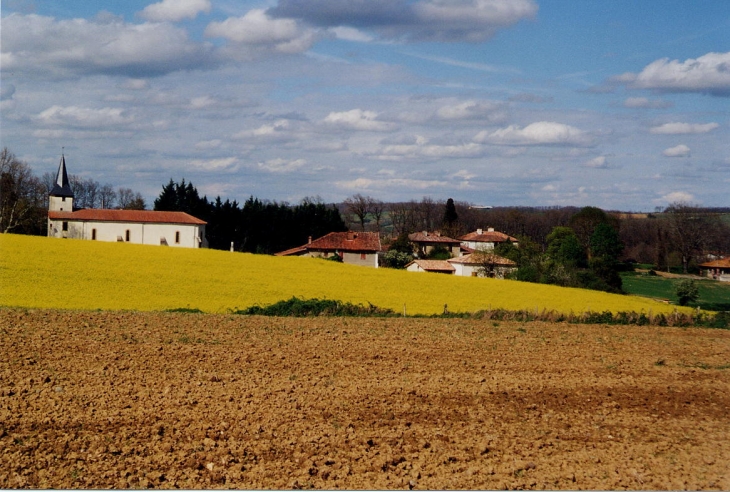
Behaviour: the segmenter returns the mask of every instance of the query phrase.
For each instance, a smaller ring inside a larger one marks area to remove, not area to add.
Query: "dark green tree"
[[[560,226],[554,228],[550,234],[546,238],[548,246],[547,251],[548,256],[554,261],[572,268],[585,268],[587,264],[586,254],[575,232],[569,227]]]
[[[622,281],[618,271],[619,258],[623,250],[623,244],[620,239],[617,231],[608,222],[598,223],[590,239],[590,246],[591,258],[589,262],[590,267],[594,274],[602,280],[614,291],[621,292],[622,285]]]
[[[454,202],[453,198],[448,198],[445,207],[443,219],[443,228],[445,236],[453,237],[457,235],[458,231],[458,216]]]
[[[683,280],[676,285],[675,292],[678,298],[678,302],[681,306],[685,306],[690,303],[696,301],[699,297],[699,290],[697,285],[694,280]]]

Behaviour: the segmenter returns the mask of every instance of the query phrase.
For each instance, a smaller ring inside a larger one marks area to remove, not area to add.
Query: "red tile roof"
[[[366,232],[350,232],[333,232],[299,247],[277,253],[276,256],[286,256],[301,253],[306,250],[323,251],[343,251],[366,252],[375,253],[381,250],[380,238],[378,233]]]
[[[723,258],[725,259],[720,259],[700,264],[699,266],[705,268],[730,268],[730,258]]]
[[[455,268],[446,260],[423,260],[417,259],[408,264],[410,265],[415,263],[424,270],[429,271],[439,271],[454,272]]]
[[[461,241],[445,236],[441,236],[440,234],[432,233],[416,232],[418,233],[409,234],[408,238],[411,242],[436,243],[459,244]]]
[[[482,242],[490,242],[492,243],[505,242],[508,240],[512,242],[518,242],[518,239],[498,231],[483,231],[480,235],[477,230],[476,232],[469,233],[459,238],[461,241]]]
[[[90,221],[105,222],[159,223],[176,224],[206,225],[206,222],[183,212],[136,210],[96,209],[84,209],[73,212],[48,211],[48,218],[54,220]]]

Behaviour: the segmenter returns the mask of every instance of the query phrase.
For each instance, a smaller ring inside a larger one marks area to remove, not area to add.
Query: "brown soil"
[[[85,488],[346,488],[487,489],[506,488],[615,489],[730,489],[730,331],[719,330],[424,319],[278,318],[160,313],[81,312],[1,309],[0,322],[0,487]]]

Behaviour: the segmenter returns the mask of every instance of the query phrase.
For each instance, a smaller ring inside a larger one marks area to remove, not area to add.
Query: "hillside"
[[[209,250],[196,250],[70,240],[4,234],[0,236],[0,277],[2,281],[0,305],[53,308],[154,311],[181,308],[199,309],[206,312],[226,312],[251,306],[268,304],[292,297],[332,299],[365,305],[370,304],[409,314],[442,314],[445,304],[451,312],[472,312],[485,309],[536,310],[555,310],[563,313],[593,311],[673,312],[675,307],[644,298],[552,286],[482,278],[468,278],[359,267],[308,258],[287,258]]]

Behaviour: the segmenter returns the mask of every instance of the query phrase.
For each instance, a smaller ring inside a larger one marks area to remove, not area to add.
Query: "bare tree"
[[[133,189],[120,187],[117,192],[118,202],[118,206],[120,209],[133,210],[142,210],[146,209],[146,204],[144,199],[139,192],[134,192]]]
[[[356,216],[361,226],[362,231],[365,231],[366,218],[370,211],[371,203],[373,199],[371,197],[367,197],[360,194],[356,194],[344,200],[347,212]]]
[[[101,186],[98,193],[99,197],[100,207],[103,209],[108,209],[115,208],[117,199],[117,194],[113,188],[112,184],[106,184]]]
[[[380,232],[380,225],[382,218],[382,216],[385,211],[385,206],[384,202],[378,199],[370,198],[370,211],[376,223],[377,232]]]
[[[698,205],[685,202],[676,202],[669,205],[665,211],[670,241],[674,250],[678,252],[681,258],[683,272],[687,274],[689,264],[698,254],[702,253],[707,240],[707,233],[710,228],[707,218],[698,209]]]
[[[5,147],[0,153],[0,231],[4,233],[26,229],[35,229],[38,212],[43,207],[43,184],[38,178],[34,176],[30,167],[25,163],[17,159],[15,155]]]
[[[396,237],[408,233],[413,232],[412,226],[413,222],[413,213],[414,211],[410,204],[405,202],[400,202],[390,204],[390,215],[393,226],[393,231]]]

